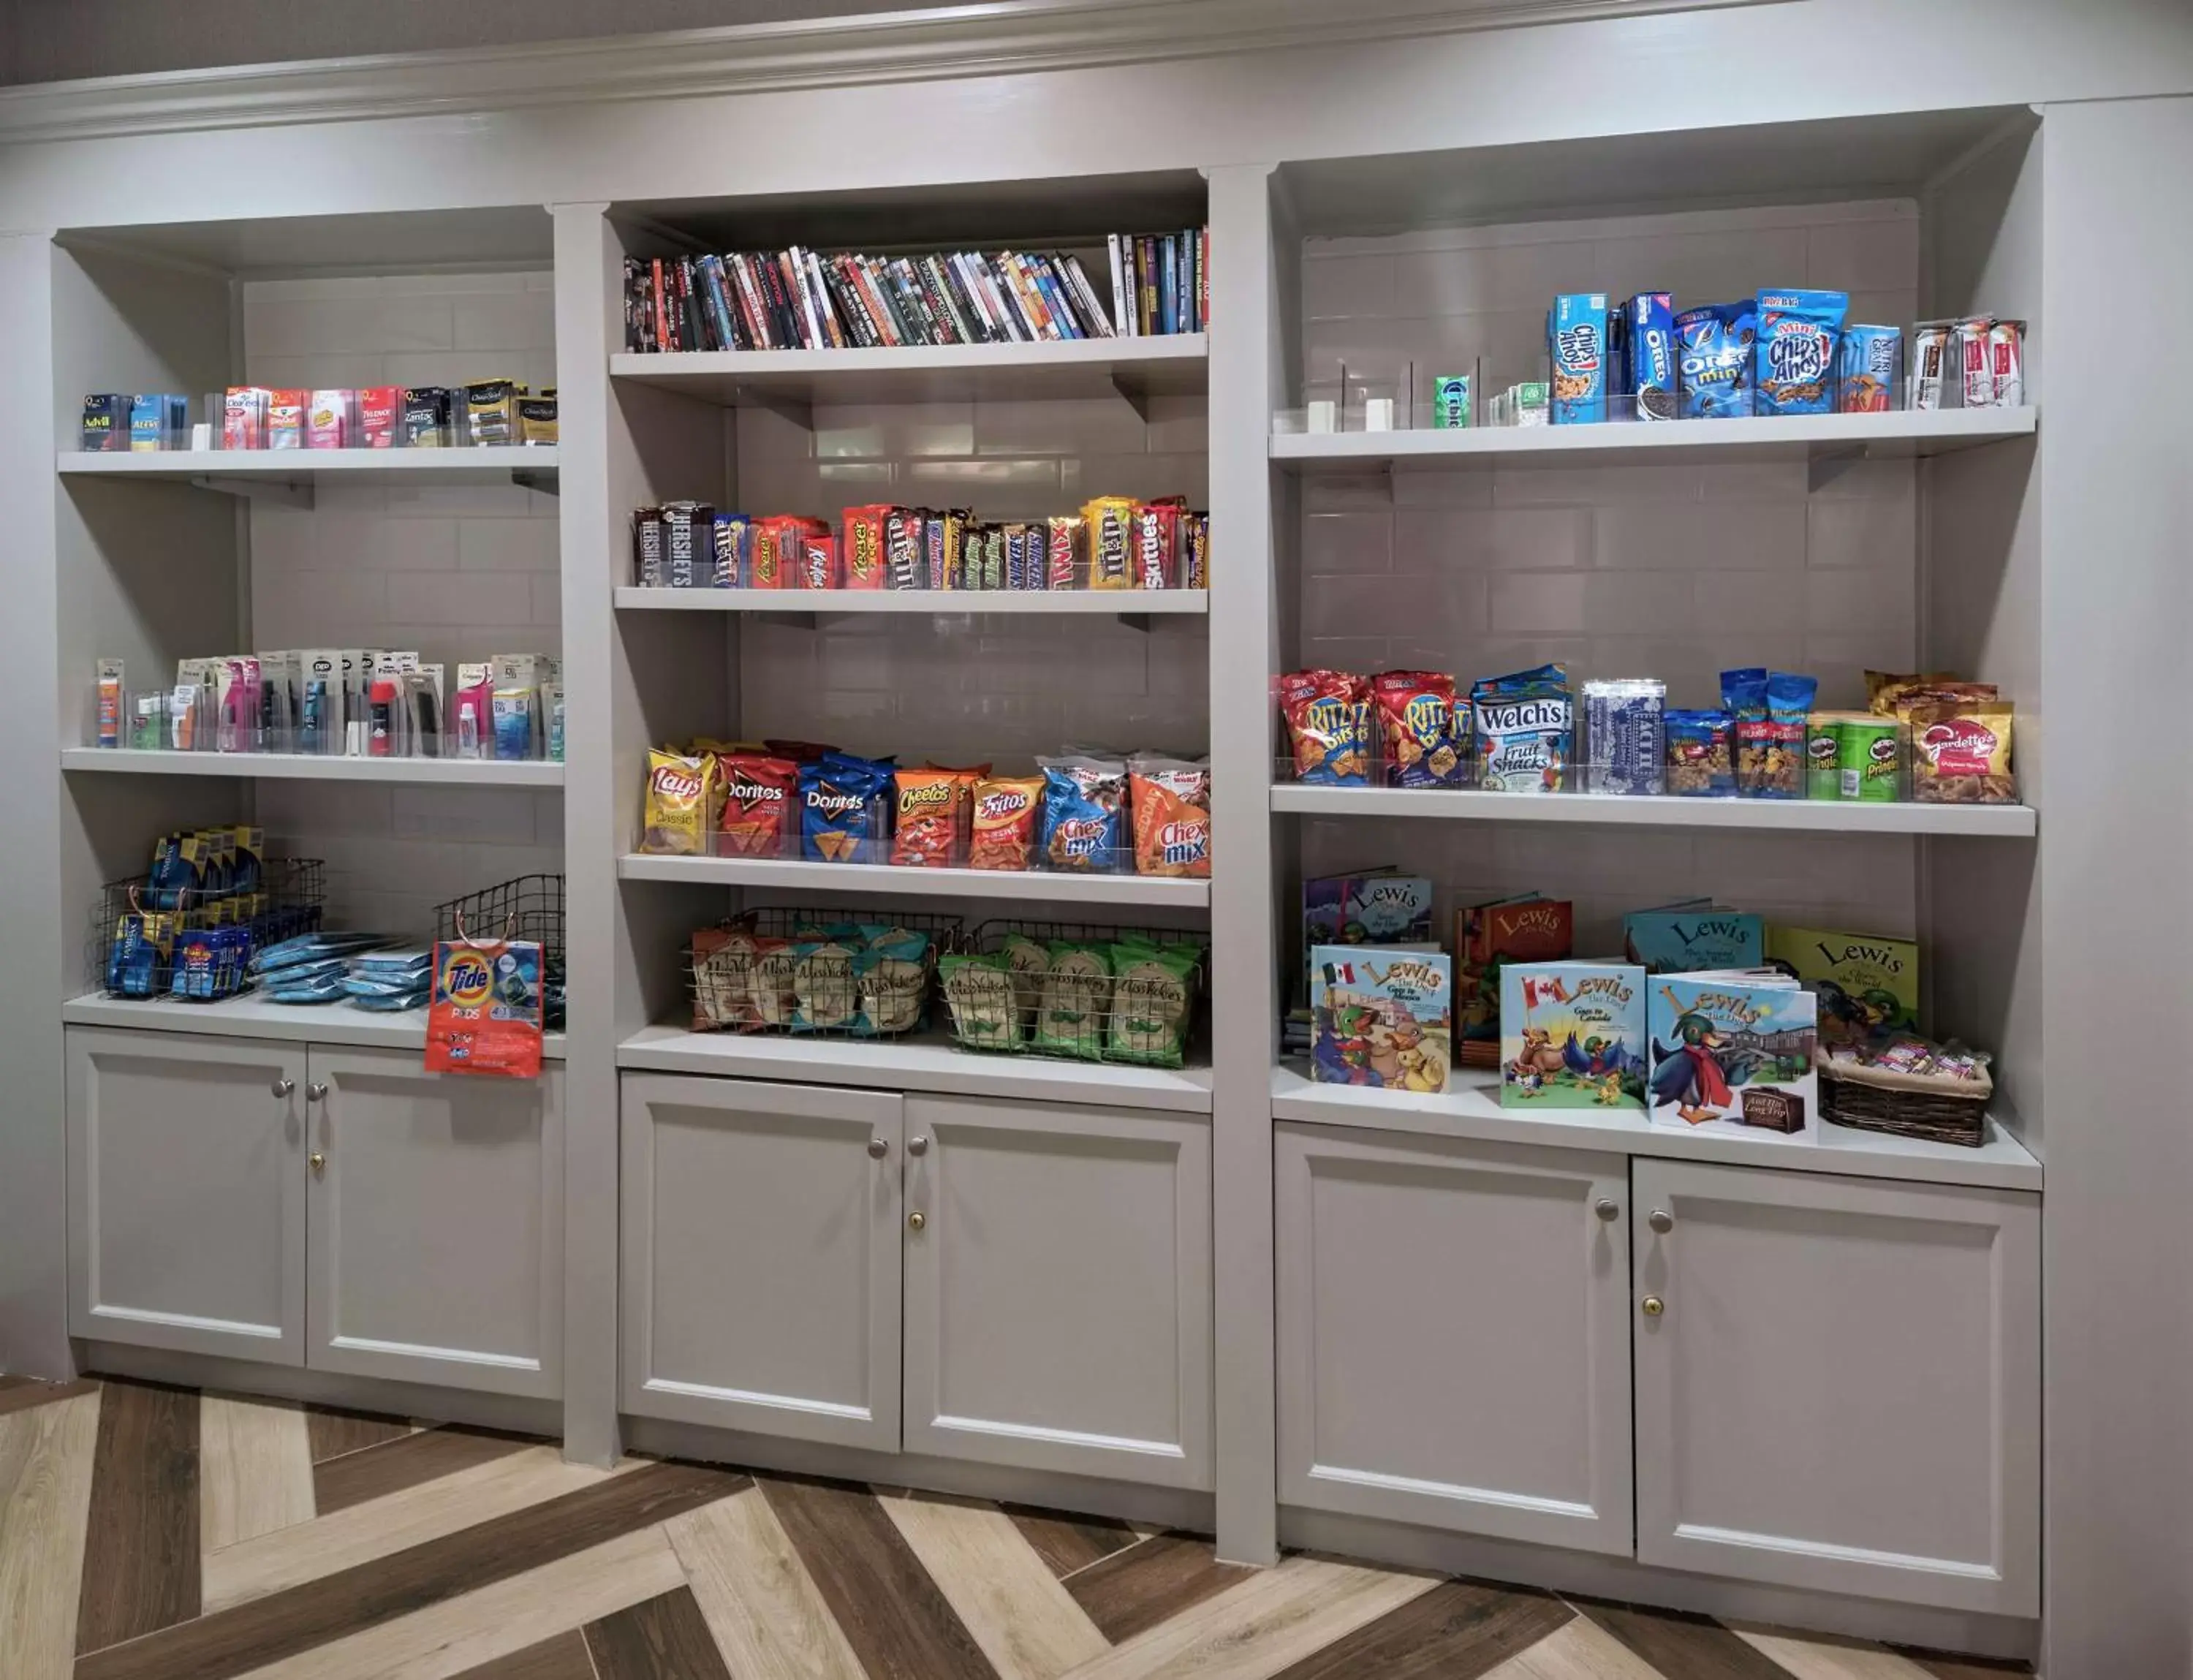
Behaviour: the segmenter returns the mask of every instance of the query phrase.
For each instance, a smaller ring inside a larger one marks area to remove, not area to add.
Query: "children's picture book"
[[[1762,917],[1700,901],[1692,901],[1629,913],[1623,919],[1626,955],[1650,974],[1757,968],[1766,962]]]
[[[1766,958],[1772,965],[1788,971],[1818,999],[1818,1032],[1823,1043],[1829,1045],[1856,1043],[1895,1030],[1920,1031],[1919,949],[1915,941],[1881,936],[1774,926],[1766,930]]]
[[[1501,969],[1500,1047],[1501,1105],[1511,1109],[1642,1109],[1646,1075],[1645,976],[1640,967],[1614,962],[1506,963]]]
[[[1529,894],[1460,908],[1455,914],[1456,1014],[1459,1059],[1463,1064],[1490,1068],[1498,1062],[1500,1034],[1501,971],[1507,962],[1558,960],[1572,955],[1572,903]]]
[[[1314,948],[1322,944],[1426,943],[1431,942],[1432,882],[1427,878],[1400,874],[1390,865],[1348,874],[1305,880],[1303,889],[1303,945],[1306,978]]]
[[[1321,944],[1311,952],[1312,1074],[1315,1081],[1434,1093],[1445,1090],[1452,1059],[1452,961],[1440,950],[1387,948],[1369,944]]]
[[[1818,1041],[1814,996],[1777,970],[1757,969],[1658,977],[1647,979],[1652,1064],[1646,1117],[1652,1125],[1675,1129],[1755,1135],[1763,1131],[1810,1142],[1818,1137]]]

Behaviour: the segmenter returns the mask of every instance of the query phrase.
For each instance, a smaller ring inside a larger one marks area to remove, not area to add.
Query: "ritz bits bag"
[[[1308,785],[1367,786],[1370,758],[1371,700],[1369,683],[1361,676],[1319,668],[1286,674],[1279,685],[1280,704],[1290,739],[1296,780]]]
[[[1207,879],[1211,872],[1211,772],[1207,764],[1142,755],[1130,761],[1129,788],[1135,869],[1139,874]]]

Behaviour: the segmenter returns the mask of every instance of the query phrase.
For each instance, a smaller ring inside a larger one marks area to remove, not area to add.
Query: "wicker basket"
[[[1976,1080],[1961,1080],[1918,1075],[1846,1063],[1824,1062],[1819,1069],[1822,1115],[1826,1120],[1847,1127],[1973,1148],[1984,1144],[1988,1133],[1987,1111],[1993,1085],[1984,1068]]]

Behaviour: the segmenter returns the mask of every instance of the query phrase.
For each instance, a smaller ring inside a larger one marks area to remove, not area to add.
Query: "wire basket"
[[[566,966],[564,875],[540,874],[520,876],[436,906],[436,943],[516,939],[541,945],[545,1030],[560,1030],[565,1026]]]
[[[157,894],[146,874],[104,885],[92,911],[87,932],[85,959],[89,975],[110,996],[142,998],[176,995],[192,1001],[215,1001],[249,989],[244,966],[254,951],[320,928],[325,895],[323,860],[272,857],[261,860],[258,885],[249,892],[184,890]],[[191,937],[226,929],[242,930],[240,949],[229,949],[201,989],[177,989],[177,955]]]
[[[1205,991],[1207,936],[1201,932],[1003,919],[984,923],[971,935],[966,952],[944,962],[942,985],[952,1036],[959,1046],[975,1051],[1182,1067]]]
[[[926,1028],[939,955],[959,949],[964,937],[959,917],[881,909],[852,918],[845,911],[772,907],[747,910],[694,934],[685,949],[688,990],[693,1004],[693,1030],[794,1034],[851,1040],[902,1036]]]

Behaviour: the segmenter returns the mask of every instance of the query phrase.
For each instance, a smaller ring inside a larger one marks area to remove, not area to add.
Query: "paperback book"
[[[1866,934],[1822,931],[1777,926],[1767,929],[1766,951],[1770,963],[1786,970],[1818,999],[1818,1033],[1824,1043],[1835,1045],[1860,1042],[1893,1031],[1920,1031],[1919,949],[1915,941]]]
[[[1348,874],[1308,879],[1303,886],[1303,934],[1306,983],[1314,947],[1329,944],[1430,944],[1432,884],[1429,878],[1400,875],[1389,865]]]
[[[1421,950],[1366,945],[1320,945],[1311,952],[1312,1078],[1319,1081],[1428,1093],[1444,1091],[1451,1063],[1452,960],[1435,949]]]
[[[1646,1057],[1646,975],[1635,966],[1614,962],[1560,961],[1506,964],[1501,970],[1500,1046],[1501,1106],[1510,1109],[1640,1109],[1644,1107]]]
[[[1462,1064],[1491,1069],[1500,1060],[1502,969],[1510,962],[1543,962],[1567,959],[1572,953],[1572,904],[1532,893],[1465,907],[1456,911],[1454,934],[1457,1055]]]
[[[1652,974],[1761,967],[1766,960],[1763,918],[1696,900],[1629,913],[1624,918],[1624,939],[1628,957]]]
[[[1652,977],[1648,1006],[1651,1046],[1648,1121],[1655,1126],[1688,1131],[1755,1135],[1762,1131],[1813,1142],[1818,1136],[1818,1041],[1815,998],[1789,977],[1769,969]]]

